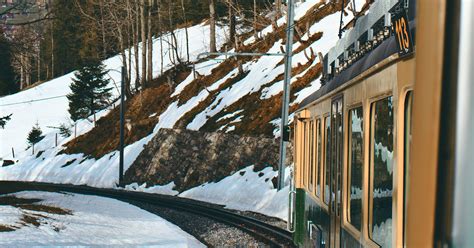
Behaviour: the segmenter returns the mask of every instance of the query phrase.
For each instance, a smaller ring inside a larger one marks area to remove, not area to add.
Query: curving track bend
[[[26,190],[35,191],[65,192],[106,197],[124,201],[133,201],[170,209],[181,212],[185,212],[194,214],[211,219],[217,222],[238,228],[260,240],[271,247],[293,247],[292,236],[290,232],[250,217],[240,215],[214,205],[202,202],[171,196],[128,191],[116,189],[105,189],[82,186],[42,183],[30,182],[18,182],[0,181],[0,194],[12,193]]]

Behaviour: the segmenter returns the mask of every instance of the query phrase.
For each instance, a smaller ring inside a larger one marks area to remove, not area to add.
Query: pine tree
[[[67,96],[69,103],[69,112],[73,121],[80,119],[85,118],[96,113],[98,111],[103,109],[108,106],[108,101],[111,96],[110,92],[111,88],[107,87],[109,82],[105,77],[108,71],[107,71],[102,63],[98,62],[92,62],[78,71],[75,75],[76,79],[73,79],[73,83],[70,86],[72,93]]]
[[[7,122],[11,120],[11,116],[14,114],[12,114],[2,117],[0,117],[0,128],[4,129],[5,126]]]
[[[36,123],[36,124],[29,133],[27,139],[29,145],[33,145],[37,143],[43,139],[44,138],[41,128],[40,128],[38,123]]]
[[[62,137],[66,138],[70,136],[71,136],[72,132],[70,129],[70,128],[66,123],[65,125],[64,123],[60,125],[58,129],[59,129],[59,133]]]

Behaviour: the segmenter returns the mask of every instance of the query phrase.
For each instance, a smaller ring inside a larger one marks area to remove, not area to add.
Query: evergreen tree
[[[65,125],[64,123],[60,125],[58,129],[59,129],[59,133],[62,137],[66,138],[70,136],[71,136],[72,132],[70,129],[70,128],[66,123]]]
[[[12,114],[2,117],[0,117],[0,128],[4,129],[4,127],[9,120],[11,120],[11,116],[14,114]]]
[[[85,118],[96,113],[98,111],[103,109],[108,106],[108,101],[111,96],[110,90],[112,89],[108,87],[108,81],[105,77],[108,71],[105,69],[104,65],[99,62],[93,62],[78,71],[75,75],[76,79],[73,79],[73,83],[70,86],[72,93],[67,96],[69,103],[69,112],[73,121],[80,119]]]
[[[44,138],[41,128],[40,128],[38,123],[36,123],[36,124],[29,133],[27,139],[29,145],[33,145],[37,143],[43,139]]]

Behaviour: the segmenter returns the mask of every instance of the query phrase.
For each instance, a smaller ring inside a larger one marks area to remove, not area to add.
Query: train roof
[[[392,35],[372,50],[366,53],[355,62],[350,65],[339,73],[330,78],[321,88],[303,100],[298,106],[299,111],[325,95],[331,92],[340,86],[348,82],[375,65],[387,58],[399,52],[396,36]],[[360,26],[366,24],[368,19],[372,19],[372,17],[364,16],[365,19],[358,23],[345,38],[339,40],[335,47],[332,48],[325,57],[323,73],[325,74],[330,66],[331,62],[334,64],[334,60],[338,59],[336,55],[341,52],[344,53],[344,49],[351,45],[349,39],[354,39],[355,33],[359,34],[361,33]],[[412,0],[407,13],[409,20],[410,33],[414,36],[416,28],[415,15],[415,1]],[[372,11],[374,6],[372,6],[368,12]],[[374,7],[380,9],[379,5]]]

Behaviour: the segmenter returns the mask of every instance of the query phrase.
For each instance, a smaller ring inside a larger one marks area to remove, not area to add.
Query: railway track
[[[262,242],[272,247],[294,247],[291,233],[286,230],[282,229],[253,218],[237,214],[222,208],[207,203],[171,196],[113,189],[106,189],[83,186],[56,184],[29,182],[18,182],[0,181],[0,194],[12,193],[26,190],[37,191],[64,192],[98,196],[111,198],[127,202],[131,201],[149,204],[160,207],[168,208],[176,211],[185,212],[208,218],[220,223],[235,227],[253,236]]]

